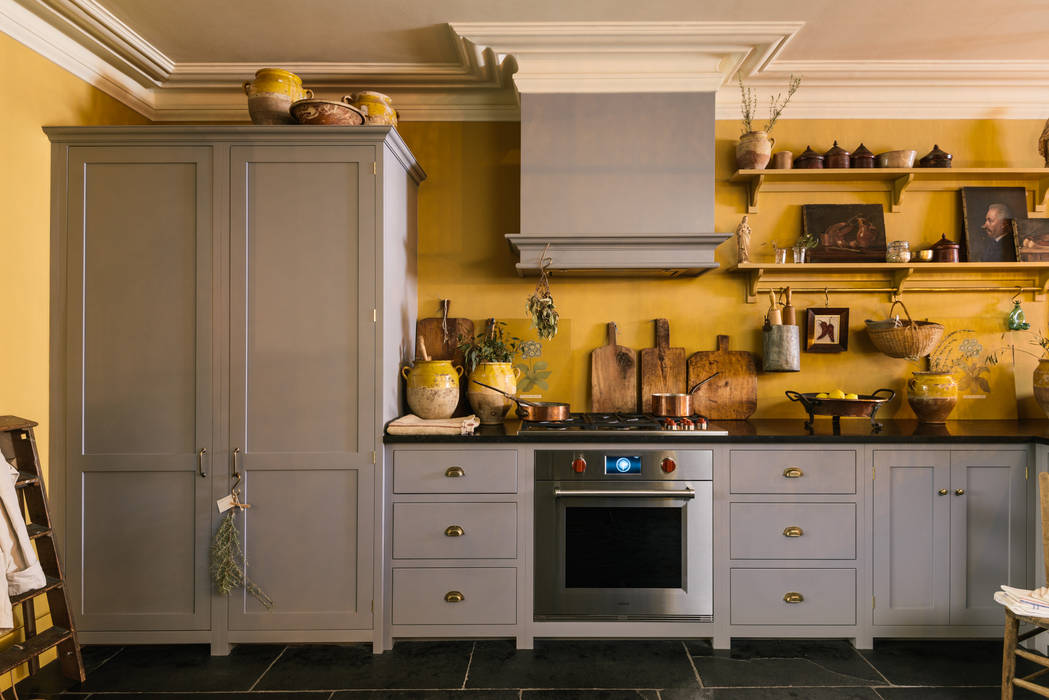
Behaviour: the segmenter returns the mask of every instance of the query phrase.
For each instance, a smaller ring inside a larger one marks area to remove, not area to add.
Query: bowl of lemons
[[[835,432],[840,431],[840,418],[845,417],[867,418],[871,421],[872,431],[877,432],[883,426],[875,420],[876,413],[883,405],[894,398],[896,392],[887,388],[878,389],[870,394],[861,394],[845,391],[839,387],[831,391],[803,393],[788,390],[784,393],[791,402],[800,402],[808,415],[805,426],[809,431],[813,430],[815,416],[827,416],[832,418]]]

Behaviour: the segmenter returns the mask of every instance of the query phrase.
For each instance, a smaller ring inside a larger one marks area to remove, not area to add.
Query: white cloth
[[[25,523],[25,517],[19,503],[15,487],[18,477],[18,470],[8,462],[6,474],[0,475],[0,502],[2,506],[4,526],[0,528],[0,562],[6,575],[0,578],[0,591],[7,597],[45,586],[46,579],[30,541]],[[0,605],[0,634],[13,628],[13,613],[11,605]]]
[[[1024,616],[1044,618],[1049,616],[1049,588],[1044,587],[1032,590],[1019,589],[1003,585],[1000,590],[994,594],[994,600],[1000,604],[1010,609],[1013,613]]]

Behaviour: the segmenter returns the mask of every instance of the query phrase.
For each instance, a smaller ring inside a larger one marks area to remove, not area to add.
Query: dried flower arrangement
[[[771,131],[785,108],[799,88],[802,80],[801,76],[789,75],[786,97],[779,93],[769,99],[770,116],[763,130],[767,134]],[[741,105],[743,128],[743,133],[749,133],[754,131],[753,124],[756,115],[758,99],[755,91],[751,88],[745,87],[741,73],[736,73],[741,92]]]

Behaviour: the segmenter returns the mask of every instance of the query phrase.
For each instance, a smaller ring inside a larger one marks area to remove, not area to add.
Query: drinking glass
[[[785,264],[787,261],[787,255],[788,249],[784,248],[774,247],[774,260],[776,264]]]
[[[793,257],[793,261],[795,264],[802,263],[806,263],[807,247],[800,245],[796,245],[792,247]]]

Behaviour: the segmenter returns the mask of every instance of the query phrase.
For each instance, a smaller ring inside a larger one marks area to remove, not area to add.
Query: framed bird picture
[[[841,308],[819,307],[807,309],[805,350],[808,352],[837,353],[846,351],[848,347],[848,330],[849,308]]]

